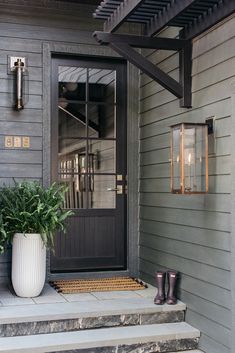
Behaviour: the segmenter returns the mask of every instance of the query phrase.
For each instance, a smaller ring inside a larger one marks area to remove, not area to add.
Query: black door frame
[[[138,243],[139,235],[138,231],[139,213],[138,175],[139,169],[139,99],[139,73],[138,69],[127,62],[127,171],[128,179],[131,180],[127,192],[127,241],[128,245],[127,254],[128,261],[127,266],[127,270],[114,272],[110,271],[105,274],[105,276],[110,275],[124,275],[139,276],[139,252]],[[43,118],[43,169],[42,171],[43,185],[48,186],[51,182],[51,157],[50,153],[51,143],[51,59],[54,54],[93,56],[99,58],[105,57],[114,58],[120,57],[108,47],[100,47],[94,44],[64,43],[47,41],[42,43],[43,61],[43,108],[42,112]],[[47,279],[72,278],[77,278],[77,273],[52,274],[50,270],[50,253],[48,253],[47,264]],[[92,273],[80,273],[79,278],[87,278],[93,275],[93,277],[105,277],[103,272],[96,272]]]
[[[127,142],[126,113],[126,98],[127,94],[126,79],[127,72],[126,69],[126,62],[122,59],[117,59],[109,58],[74,56],[52,55],[52,65],[51,86],[52,90],[51,119],[51,175],[52,181],[58,181],[58,176],[57,157],[58,151],[58,102],[58,91],[54,88],[58,86],[58,66],[74,66],[115,70],[118,78],[116,81],[116,96],[118,99],[116,106],[116,116],[121,118],[116,121],[116,138],[112,139],[116,141],[116,175],[123,175],[124,177],[122,184],[125,191],[125,178],[127,174],[127,151],[126,146]],[[116,215],[116,232],[121,236],[116,238],[117,260],[117,264],[110,267],[104,265],[103,270],[126,270],[127,266],[127,219],[126,194],[124,190],[123,195],[116,195],[116,209],[74,209],[75,216],[82,217],[92,217],[106,216],[108,217]],[[95,263],[102,272],[101,258],[92,261],[88,259],[82,259],[81,261],[71,258],[69,261],[69,268],[75,268],[77,262],[80,268],[76,271],[90,271],[89,266],[93,266],[95,272]],[[51,261],[51,265],[53,272],[61,272],[59,267],[64,266],[64,272],[70,272],[66,267],[67,261],[58,260],[52,254]],[[103,262],[111,263],[109,258],[105,258]],[[118,139],[122,142],[118,144]],[[124,265],[120,266],[121,262]]]

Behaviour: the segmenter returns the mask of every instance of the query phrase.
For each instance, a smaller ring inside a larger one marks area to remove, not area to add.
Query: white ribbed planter
[[[45,282],[46,270],[46,248],[43,243],[40,234],[28,234],[16,233],[13,238],[12,255],[12,284],[15,291],[18,296],[23,297],[34,297],[38,296],[41,292],[43,288]]]

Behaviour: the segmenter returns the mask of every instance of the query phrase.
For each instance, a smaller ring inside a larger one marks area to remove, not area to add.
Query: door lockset
[[[118,194],[123,194],[123,186],[121,185],[117,185],[117,187],[115,188],[107,188],[107,191],[112,191],[117,193]]]

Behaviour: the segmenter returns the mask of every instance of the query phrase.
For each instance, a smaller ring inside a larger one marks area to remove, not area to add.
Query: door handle
[[[123,194],[123,186],[122,185],[118,185],[116,188],[107,188],[107,191],[116,192],[118,193],[116,194]]]

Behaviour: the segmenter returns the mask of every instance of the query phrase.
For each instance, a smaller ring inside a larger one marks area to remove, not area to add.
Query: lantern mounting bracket
[[[156,38],[144,36],[117,34],[97,31],[92,34],[99,44],[109,46],[119,54],[137,67],[143,72],[153,79],[178,98],[180,98],[180,107],[191,108],[192,106],[192,99],[191,84],[192,80],[191,76],[192,66],[192,44],[191,40],[187,40],[182,38],[176,39],[156,37]],[[179,52],[179,58],[180,82],[178,82],[151,62],[145,57],[134,49],[132,48],[144,48],[160,50],[170,50]]]
[[[214,133],[214,118],[208,118],[207,120],[206,118],[206,123],[208,127],[208,135],[210,135]]]

